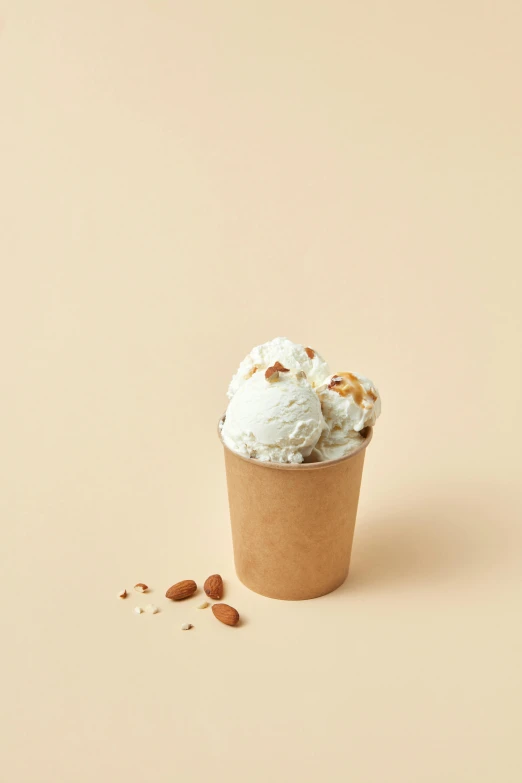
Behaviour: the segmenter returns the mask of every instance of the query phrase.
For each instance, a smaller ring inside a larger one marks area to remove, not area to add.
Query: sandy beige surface
[[[520,781],[521,599],[520,405],[521,401],[520,222],[522,199],[520,3],[449,3],[175,2],[171,0],[3,1],[0,5],[1,520],[0,777],[3,783],[168,783],[175,781],[414,783]],[[280,334],[319,348],[335,368],[359,371],[376,380],[384,405],[366,460],[350,578],[338,592],[312,602],[278,603],[249,592],[234,576],[222,453],[215,431],[230,376],[250,346]],[[242,626],[229,629],[195,608],[202,596],[168,606],[163,591],[180,578],[203,579],[216,571],[226,579],[226,598],[244,617]],[[134,616],[137,595],[119,602],[117,592],[141,580],[149,584],[160,614]]]

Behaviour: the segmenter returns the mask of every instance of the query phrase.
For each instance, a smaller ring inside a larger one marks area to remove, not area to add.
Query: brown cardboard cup
[[[333,591],[345,581],[348,573],[365,452],[372,436],[372,428],[364,430],[365,440],[358,449],[346,457],[331,461],[296,465],[263,462],[241,456],[224,445],[226,470],[235,564],[238,577],[251,590],[271,598],[290,600],[310,599]]]

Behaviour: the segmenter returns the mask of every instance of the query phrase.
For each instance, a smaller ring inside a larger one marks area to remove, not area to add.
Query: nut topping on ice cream
[[[313,359],[315,355],[315,352],[309,347],[307,347],[306,346],[305,351],[307,355],[310,359]]]
[[[272,382],[279,380],[279,373],[286,373],[290,371],[282,365],[279,361],[276,361],[274,365],[268,368],[265,373],[265,377],[267,381]]]
[[[331,373],[329,366],[319,354],[315,351],[312,359],[306,351],[305,346],[295,343],[286,338],[278,337],[268,342],[254,347],[241,362],[229,385],[228,394],[229,400],[235,395],[241,386],[247,382],[252,376],[254,367],[264,372],[269,367],[273,366],[278,361],[291,371],[296,372],[300,369],[304,371],[312,387],[315,388],[322,384]]]

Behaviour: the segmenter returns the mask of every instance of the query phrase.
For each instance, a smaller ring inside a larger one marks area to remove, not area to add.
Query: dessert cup
[[[323,462],[296,464],[271,463],[244,457],[231,450],[221,441],[224,448],[235,566],[238,577],[248,588],[267,597],[286,600],[299,600],[315,598],[333,591],[345,581],[348,573],[365,453],[372,436],[372,427],[362,431],[365,439],[358,448],[346,457]]]

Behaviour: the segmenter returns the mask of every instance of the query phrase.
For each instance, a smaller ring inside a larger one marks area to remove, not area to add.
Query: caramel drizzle
[[[377,401],[377,396],[373,390],[366,392],[364,388],[356,376],[352,373],[345,372],[336,374],[329,383],[328,387],[343,397],[351,395],[358,406],[363,407],[363,403],[368,397],[373,401]]]

